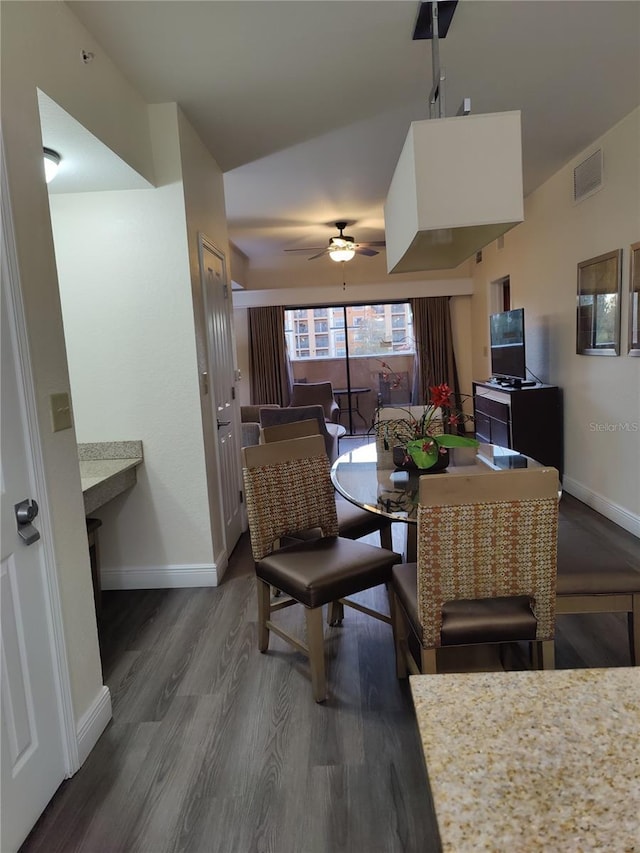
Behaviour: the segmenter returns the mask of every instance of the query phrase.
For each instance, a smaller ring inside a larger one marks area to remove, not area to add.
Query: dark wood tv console
[[[505,387],[489,381],[475,381],[473,385],[474,413],[476,437],[479,441],[499,445],[516,450],[544,464],[557,468],[561,476],[563,472],[563,423],[561,390],[555,386],[538,384],[533,387],[513,388]]]

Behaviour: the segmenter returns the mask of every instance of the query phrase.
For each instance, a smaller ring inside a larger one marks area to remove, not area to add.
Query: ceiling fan
[[[386,245],[385,241],[361,242],[355,242],[353,237],[343,233],[348,223],[344,221],[337,221],[334,226],[339,230],[339,235],[330,238],[327,248],[315,247],[309,247],[290,249],[285,249],[284,252],[317,252],[307,260],[313,260],[328,254],[331,259],[337,262],[350,260],[357,254],[367,256],[373,256],[379,254],[373,247],[382,247]]]

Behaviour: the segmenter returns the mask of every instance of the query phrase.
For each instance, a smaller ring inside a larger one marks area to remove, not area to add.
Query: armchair
[[[318,404],[323,407],[325,420],[330,423],[339,423],[340,409],[334,397],[332,383],[330,382],[316,382],[314,383],[297,383],[293,385],[290,406],[294,407],[314,405]]]
[[[256,445],[260,440],[260,408],[280,408],[279,404],[267,404],[265,405],[248,405],[240,406],[241,434],[241,447]]]

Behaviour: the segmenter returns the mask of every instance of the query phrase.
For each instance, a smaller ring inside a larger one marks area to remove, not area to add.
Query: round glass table
[[[410,562],[415,560],[416,527],[419,480],[424,471],[399,469],[395,467],[388,452],[381,453],[379,459],[375,441],[343,454],[332,464],[331,477],[336,490],[349,501],[369,511],[387,516],[396,521],[407,523],[407,544],[406,557]],[[520,468],[543,467],[540,463],[516,451],[496,445],[481,444],[477,447],[450,448],[450,461],[445,473],[452,476],[477,474],[483,472]]]

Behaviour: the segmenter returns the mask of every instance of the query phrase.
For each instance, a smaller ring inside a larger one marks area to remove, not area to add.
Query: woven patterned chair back
[[[537,622],[537,640],[552,639],[554,634],[555,615],[558,502],[558,474],[555,469],[542,468],[492,472],[470,476],[432,475],[421,477],[418,513],[418,611],[423,630],[423,644],[430,647],[441,646],[442,606],[450,601],[527,595],[532,599]]]
[[[408,441],[415,437],[412,423],[420,420],[426,408],[422,406],[409,406],[407,407],[383,407],[378,410],[374,425],[376,440],[377,463],[381,468],[393,467],[393,458],[392,453],[394,445],[404,445]],[[438,435],[444,432],[441,414],[437,409],[428,429],[428,434]]]
[[[322,406],[326,420],[332,421],[332,409],[336,407],[335,399],[331,382],[325,382],[303,383],[295,383],[292,388],[290,406],[295,407],[313,405],[317,404]]]
[[[277,541],[298,531],[313,528],[320,528],[324,537],[338,536],[338,526],[334,490],[331,483],[329,464],[323,438],[319,435],[243,448],[243,472],[247,512],[253,557],[257,561],[271,553]]]

